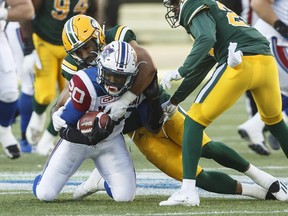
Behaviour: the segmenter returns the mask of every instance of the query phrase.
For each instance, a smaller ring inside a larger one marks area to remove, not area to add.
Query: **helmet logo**
[[[108,47],[107,45],[101,54],[104,60],[108,57],[110,57],[110,54],[114,52],[115,51],[114,48],[108,45]]]

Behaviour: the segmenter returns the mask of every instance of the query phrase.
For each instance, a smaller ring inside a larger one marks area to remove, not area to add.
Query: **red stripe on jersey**
[[[281,66],[283,68],[286,70],[287,70],[288,66],[288,60],[287,51],[287,47],[277,46],[277,40],[276,38],[272,38],[272,47],[273,53],[277,61]]]
[[[85,112],[85,111],[89,110],[91,103],[91,96],[87,88],[87,87],[81,78],[76,74],[73,77],[69,84],[69,89],[72,101],[74,108],[81,112]]]

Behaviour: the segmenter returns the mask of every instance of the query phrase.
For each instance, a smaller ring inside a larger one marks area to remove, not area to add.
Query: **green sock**
[[[204,171],[204,170],[197,176],[196,181],[196,186],[208,191],[217,193],[228,194],[236,194],[237,182],[237,181],[233,179],[228,175],[224,173],[213,171]]]
[[[283,119],[279,123],[272,125],[266,125],[268,129],[271,133],[277,139],[280,144],[282,149],[288,159],[288,128],[286,124]]]
[[[240,172],[245,172],[248,168],[249,164],[250,163],[235,151],[226,145],[220,142],[214,141],[212,141],[208,143],[202,148],[202,157],[215,160],[218,163],[223,166],[234,169]]]
[[[40,115],[41,114],[45,112],[47,107],[49,106],[47,105],[39,104],[35,99],[34,97],[33,102],[33,111],[37,112],[36,113]]]
[[[51,134],[55,136],[59,135],[58,134],[58,133],[59,132],[55,131],[52,120],[51,119],[47,129],[49,132]]]
[[[184,123],[184,130],[182,148],[182,152],[183,174],[183,179],[195,179],[196,177],[197,166],[201,155],[202,147],[203,131],[205,128],[204,126],[198,123],[193,120],[188,116],[186,116]]]

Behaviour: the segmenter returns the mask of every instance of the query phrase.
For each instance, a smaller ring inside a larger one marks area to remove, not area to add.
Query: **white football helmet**
[[[138,71],[137,56],[135,51],[130,44],[122,41],[114,41],[105,46],[100,56],[100,67],[99,80],[100,84],[104,86],[104,88],[108,94],[114,97],[120,96],[124,93],[131,87],[135,77],[137,75]]]

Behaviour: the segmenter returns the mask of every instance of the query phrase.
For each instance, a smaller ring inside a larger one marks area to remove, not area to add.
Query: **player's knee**
[[[34,179],[33,186],[33,193],[39,200],[48,201],[52,201],[56,198],[57,194],[54,190],[46,185],[41,184],[41,175],[39,175]]]
[[[127,190],[125,187],[115,187],[117,188],[113,188],[112,195],[113,193],[113,199],[118,202],[129,202],[134,200],[135,196],[136,190],[131,189],[131,188]]]
[[[1,101],[8,103],[10,103],[16,101],[19,95],[18,89],[6,89],[4,90],[3,88],[3,92],[2,90],[0,95]]]

